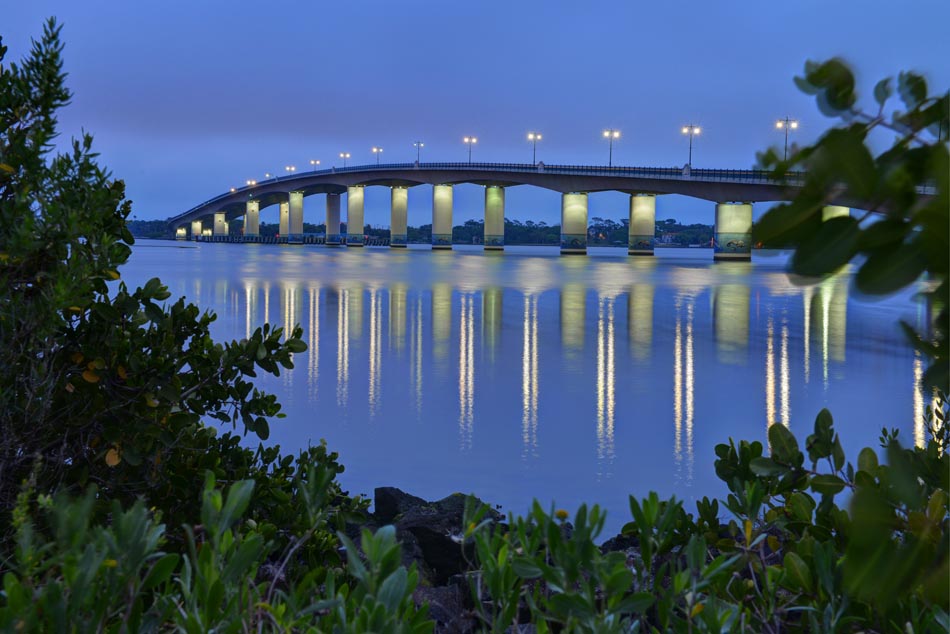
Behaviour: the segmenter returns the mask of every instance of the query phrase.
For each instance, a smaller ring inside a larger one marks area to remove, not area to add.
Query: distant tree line
[[[560,224],[549,225],[543,221],[505,219],[505,243],[510,244],[558,244],[560,240]],[[683,225],[674,219],[656,221],[656,239],[658,244],[685,246],[692,244],[709,245],[713,236],[712,225],[696,224]],[[594,216],[590,221],[588,229],[588,240],[590,245],[627,245],[629,220],[623,219],[619,222]],[[453,242],[460,244],[481,244],[484,234],[484,221],[471,219],[453,227]],[[170,236],[168,226],[164,220],[130,220],[128,224],[133,236],[147,238],[165,238]],[[408,241],[412,243],[429,243],[431,239],[431,223],[415,227],[407,227]],[[364,228],[364,235],[389,238],[389,228],[377,227],[367,224]],[[271,238],[279,233],[279,224],[260,223],[259,235]],[[304,222],[304,233],[325,234],[325,224],[313,224]],[[229,233],[238,237],[243,231],[243,219],[230,222]],[[348,232],[345,221],[341,226],[341,233]]]

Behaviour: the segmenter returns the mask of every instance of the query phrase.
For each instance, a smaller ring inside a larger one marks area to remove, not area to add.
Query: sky
[[[91,131],[103,164],[124,181],[137,219],[164,219],[237,186],[292,165],[305,170],[318,158],[323,168],[340,163],[339,152],[350,152],[349,165],[374,163],[373,146],[383,147],[383,162],[415,161],[414,141],[423,140],[422,161],[467,161],[463,135],[477,136],[473,161],[531,162],[530,130],[542,133],[537,159],[550,164],[607,164],[606,127],[622,131],[613,148],[613,165],[681,166],[687,162],[688,140],[680,131],[685,123],[702,126],[694,141],[692,163],[695,168],[750,168],[758,151],[784,143],[774,121],[789,115],[801,123],[790,140],[809,144],[832,124],[792,82],[806,61],[841,56],[855,68],[863,104],[872,107],[871,91],[877,80],[910,68],[925,74],[936,92],[950,86],[950,2],[939,0],[896,2],[876,0],[727,1],[476,0],[220,1],[216,0],[147,2],[87,0],[2,2],[0,29],[9,62],[22,58],[50,15],[62,22],[68,85],[75,97],[60,115],[62,140]],[[507,192],[507,217],[559,223],[559,194],[519,186]],[[678,196],[663,196],[657,202],[657,217],[712,224],[713,204]],[[477,185],[456,186],[455,222],[482,217],[483,195]],[[589,215],[619,220],[628,214],[625,194],[602,193],[591,196]],[[389,225],[387,189],[373,186],[366,192],[366,222]],[[410,190],[409,224],[420,225],[431,221],[431,190],[423,185]],[[323,205],[318,196],[305,200],[305,221],[322,223]],[[262,222],[276,222],[276,207],[262,212]]]

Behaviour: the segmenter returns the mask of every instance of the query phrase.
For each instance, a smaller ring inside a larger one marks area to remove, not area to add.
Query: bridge
[[[399,163],[378,165],[365,165],[297,173],[258,182],[226,192],[168,220],[178,239],[196,239],[225,240],[229,234],[229,221],[244,216],[243,241],[259,241],[260,210],[277,205],[280,236],[290,242],[303,242],[303,199],[316,194],[325,195],[326,245],[364,246],[364,187],[377,186],[391,189],[390,247],[407,247],[408,188],[423,185],[432,186],[432,249],[450,249],[452,245],[453,185],[473,184],[484,186],[484,249],[504,249],[505,189],[526,184],[562,193],[560,247],[563,254],[585,254],[587,249],[588,195],[612,190],[629,194],[629,255],[653,255],[657,195],[678,194],[715,202],[714,258],[718,260],[748,260],[751,256],[752,203],[788,200],[793,196],[804,175],[792,172],[785,181],[778,181],[766,170],[737,170],[484,163]],[[823,211],[825,218],[849,214],[853,201],[844,198],[830,201]],[[346,193],[347,235],[341,235],[341,195]]]

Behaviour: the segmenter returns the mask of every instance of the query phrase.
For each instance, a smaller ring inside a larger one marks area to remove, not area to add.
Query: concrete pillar
[[[340,199],[340,194],[328,193],[326,196],[326,244],[329,246],[339,246],[341,242],[340,228],[341,230],[340,215],[341,204]]]
[[[390,247],[397,248],[407,248],[407,219],[408,197],[408,188],[397,186],[391,187],[391,211],[390,234]]]
[[[187,227],[185,225],[176,228],[176,240],[187,240]]]
[[[227,225],[225,217],[225,212],[214,212],[213,237],[217,237],[227,236]]]
[[[651,194],[635,194],[630,196],[628,235],[628,255],[643,255],[650,256],[654,255],[656,200],[656,196]]]
[[[839,217],[850,217],[850,207],[830,205],[822,207],[822,220],[826,221],[832,218]]]
[[[452,249],[453,185],[434,185],[433,192],[432,249]]]
[[[588,193],[563,193],[562,198],[561,223],[561,254],[587,254],[588,203]]]
[[[303,192],[299,191],[292,191],[289,195],[289,227],[288,238],[294,241],[302,240],[303,232]]]
[[[489,185],[485,187],[484,232],[483,246],[485,250],[502,250],[504,246],[504,224],[505,190],[502,186]]]
[[[255,200],[249,200],[246,204],[246,209],[244,227],[244,233],[245,237],[255,237],[259,236],[259,201]]]
[[[278,233],[281,238],[287,238],[290,231],[290,224],[289,201],[283,201],[279,203],[279,224]]]
[[[203,227],[201,219],[192,221],[191,226],[191,239],[196,240],[202,235]]]
[[[720,203],[716,205],[714,236],[714,260],[749,261],[751,257],[752,203]]]
[[[360,247],[364,246],[364,186],[350,186],[347,190],[347,247]]]

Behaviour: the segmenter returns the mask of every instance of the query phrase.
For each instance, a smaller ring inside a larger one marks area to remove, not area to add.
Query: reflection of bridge
[[[364,187],[383,186],[391,189],[390,247],[406,247],[407,239],[408,188],[425,184],[433,186],[432,223],[432,248],[452,248],[453,185],[465,183],[485,186],[484,223],[484,248],[503,249],[504,241],[505,188],[520,185],[532,185],[561,193],[561,253],[587,253],[588,194],[614,190],[630,194],[628,252],[632,255],[653,255],[657,194],[680,194],[715,202],[715,259],[749,260],[751,253],[752,202],[787,200],[801,177],[794,173],[787,184],[776,180],[763,170],[733,170],[580,166],[547,166],[543,164],[411,163],[363,166],[300,173],[271,179],[229,191],[168,220],[179,239],[187,238],[189,225],[192,239],[229,240],[229,220],[244,217],[243,241],[259,241],[260,210],[277,204],[279,211],[279,235],[290,242],[303,242],[303,198],[317,194],[326,195],[326,245],[364,246]],[[347,193],[347,236],[340,234],[341,195]],[[826,207],[825,217],[850,213],[847,207]],[[850,200],[832,201],[848,206]],[[211,228],[204,224],[210,218]]]

